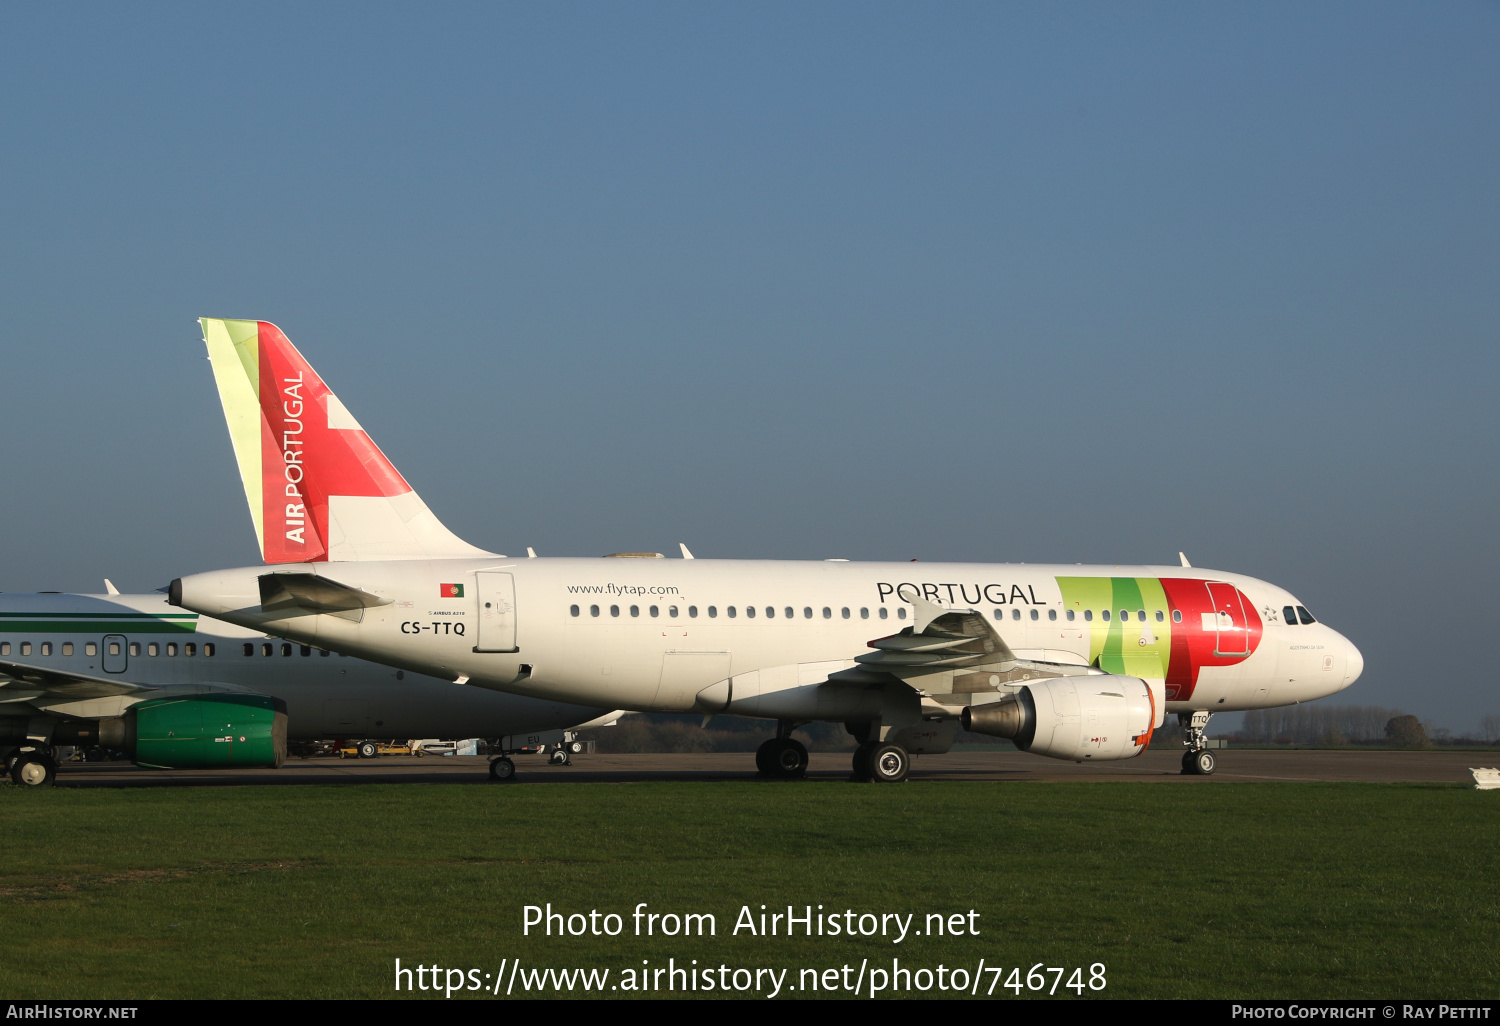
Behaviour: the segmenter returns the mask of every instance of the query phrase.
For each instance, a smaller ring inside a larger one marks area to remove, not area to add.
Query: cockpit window
[[[1286,625],[1297,625],[1296,609],[1292,606],[1286,606],[1283,610],[1283,620]]]
[[[1296,608],[1301,624],[1312,624],[1316,622],[1314,618],[1305,607],[1298,605]]]

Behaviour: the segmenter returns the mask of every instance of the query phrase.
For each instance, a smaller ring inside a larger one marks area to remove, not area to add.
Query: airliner
[[[8,594],[0,597],[0,747],[14,783],[35,786],[56,782],[58,746],[96,746],[126,752],[140,765],[158,768],[280,767],[291,741],[330,738],[411,737],[486,737],[507,739],[501,746],[519,749],[560,741],[564,730],[611,722],[619,713],[577,704],[476,689],[299,644],[169,606],[165,594],[120,594],[108,581],[106,594]],[[514,763],[506,758],[495,772],[514,772]]]
[[[641,551],[594,558],[510,557],[474,547],[442,524],[283,333],[271,322],[204,318],[200,323],[266,565],[194,574],[170,583],[170,605],[285,638],[474,687],[558,702],[633,710],[760,717],[776,725],[755,756],[761,775],[794,778],[806,772],[807,750],[793,732],[814,721],[840,722],[857,741],[852,768],[855,779],[891,783],[906,779],[913,755],[945,753],[959,728],[1009,740],[1024,752],[1081,762],[1128,759],[1144,752],[1168,713],[1177,715],[1184,733],[1183,773],[1208,774],[1216,765],[1204,731],[1212,714],[1310,701],[1350,686],[1364,668],[1359,650],[1280,586],[1243,575],[1180,565],[1128,566],[695,559],[684,544],[679,559]]]

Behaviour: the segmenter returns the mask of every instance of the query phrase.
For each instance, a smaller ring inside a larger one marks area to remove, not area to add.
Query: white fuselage
[[[1342,690],[1360,674],[1363,661],[1352,643],[1321,623],[1286,623],[1283,611],[1300,605],[1286,590],[1250,577],[1189,567],[690,560],[651,558],[496,558],[325,563],[283,568],[309,571],[376,596],[381,601],[356,616],[264,614],[257,578],[272,571],[264,566],[196,575],[180,580],[182,606],[246,626],[443,678],[560,702],[657,711],[724,711],[791,720],[861,718],[857,695],[831,702],[824,680],[870,650],[866,643],[912,625],[912,594],[945,607],[979,610],[1019,657],[1073,664],[1162,681],[1168,712],[1244,710],[1307,701]],[[729,678],[733,687],[711,689]]]

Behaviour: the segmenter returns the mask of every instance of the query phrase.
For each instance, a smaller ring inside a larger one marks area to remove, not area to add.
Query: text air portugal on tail
[[[270,564],[334,561],[489,557],[494,555],[457,539],[436,517],[277,326],[267,321],[200,319],[264,561]]]
[[[854,775],[879,782],[905,779],[912,755],[947,752],[959,727],[1011,740],[1023,751],[1082,762],[1131,758],[1145,750],[1167,711],[1178,714],[1186,743],[1184,772],[1212,772],[1205,730],[1210,714],[1306,701],[1339,691],[1359,676],[1363,661],[1352,643],[1313,618],[1286,589],[1242,575],[1182,566],[1113,566],[743,560],[608,557],[510,559],[472,547],[445,529],[280,331],[267,322],[203,320],[204,332],[267,563],[304,563],[303,572],[249,567],[194,575],[172,582],[172,603],[253,628],[467,684],[534,697],[627,709],[755,716],[778,721],[755,760],[763,775],[798,776],[807,766],[807,749],[791,735],[809,721],[841,722],[857,739]]]

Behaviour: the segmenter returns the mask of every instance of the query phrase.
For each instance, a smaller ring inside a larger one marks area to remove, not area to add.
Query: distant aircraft
[[[777,721],[755,759],[764,775],[797,777],[807,767],[807,750],[791,733],[811,721],[839,721],[860,743],[852,759],[855,777],[877,781],[904,780],[913,754],[946,752],[958,727],[1012,740],[1023,751],[1076,761],[1128,759],[1145,750],[1167,712],[1177,713],[1185,733],[1184,773],[1214,771],[1204,731],[1211,714],[1307,701],[1339,691],[1357,679],[1364,663],[1358,650],[1281,587],[1241,575],[1182,566],[1115,566],[736,560],[666,559],[658,553],[622,553],[600,558],[510,558],[476,548],[452,534],[436,517],[279,329],[269,322],[203,319],[204,335],[266,563],[275,564],[191,575],[171,582],[170,603],[245,626],[459,682],[541,698],[623,709],[746,715]]]
[[[0,748],[15,783],[39,786],[55,781],[57,746],[96,746],[123,751],[141,765],[168,768],[281,766],[290,740],[329,738],[527,736],[550,742],[562,729],[615,718],[607,710],[472,688],[287,641],[170,607],[164,594],[0,594]]]

